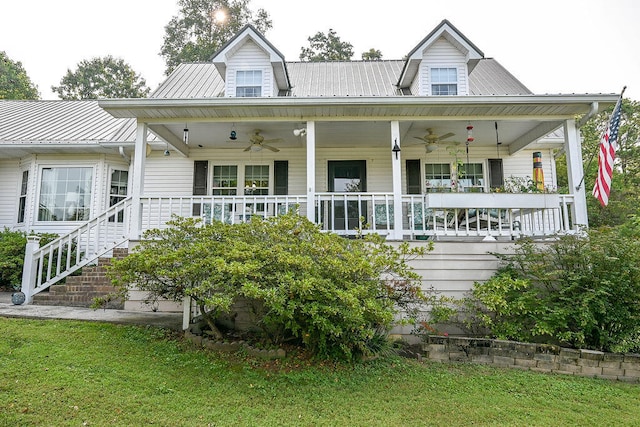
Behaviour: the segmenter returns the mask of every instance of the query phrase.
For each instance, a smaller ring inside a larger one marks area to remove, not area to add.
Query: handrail
[[[132,198],[128,197],[119,202],[97,216],[81,224],[74,229],[30,253],[25,253],[25,257],[31,257],[28,263],[25,258],[25,265],[32,265],[32,270],[23,273],[31,277],[23,277],[23,291],[27,296],[27,302],[34,295],[44,290],[123,243],[128,240],[128,227]]]

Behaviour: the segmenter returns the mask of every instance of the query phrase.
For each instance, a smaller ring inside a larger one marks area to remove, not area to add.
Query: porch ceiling
[[[223,98],[201,99],[127,99],[99,101],[100,106],[116,118],[132,117],[148,124],[151,130],[163,139],[181,140],[185,124],[189,129],[190,147],[219,148],[242,148],[256,128],[267,139],[279,139],[278,147],[303,146],[304,140],[293,135],[293,129],[305,126],[306,121],[316,121],[316,143],[318,147],[363,147],[388,145],[390,136],[390,120],[400,121],[401,145],[421,143],[413,137],[425,136],[429,127],[438,135],[455,134],[445,141],[450,144],[466,142],[466,127],[470,122],[473,126],[474,145],[496,145],[495,123],[498,122],[499,142],[513,153],[533,143],[562,126],[564,121],[588,112],[593,103],[598,103],[599,111],[616,102],[617,94],[606,95],[545,95],[507,96],[314,98]],[[238,133],[238,141],[229,141],[229,135],[232,128]]]

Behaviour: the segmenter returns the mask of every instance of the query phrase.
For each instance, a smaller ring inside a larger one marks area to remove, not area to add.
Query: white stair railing
[[[126,242],[128,238],[128,227],[131,210],[131,196],[114,205],[99,215],[80,225],[68,233],[57,238],[44,246],[40,247],[37,239],[29,239],[26,250],[22,282],[22,291],[25,295],[25,302],[30,303],[34,295],[46,289],[79,269]]]

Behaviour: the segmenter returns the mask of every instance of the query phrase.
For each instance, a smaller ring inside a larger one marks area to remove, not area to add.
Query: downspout
[[[125,153],[124,148],[123,146],[119,146],[119,154],[126,160],[129,165],[131,164],[131,157]]]
[[[579,130],[583,126],[594,116],[598,113],[599,105],[597,101],[591,103],[590,109],[580,120],[576,125],[576,129]],[[565,152],[565,148],[563,145],[562,149],[558,150],[554,155],[556,159]]]
[[[599,102],[595,101],[591,103],[591,107],[588,113],[580,119],[580,120],[577,124],[577,129],[581,128],[583,125],[595,115],[597,114],[599,106]]]

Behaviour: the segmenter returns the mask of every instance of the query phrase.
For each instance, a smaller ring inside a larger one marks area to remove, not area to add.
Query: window
[[[109,201],[109,207],[113,206],[126,198],[128,186],[128,171],[122,170],[112,170],[111,179]],[[123,222],[124,216],[124,210],[117,213],[117,222]],[[115,217],[111,216],[109,219],[110,223],[115,221]]]
[[[431,95],[457,95],[457,68],[431,68]]]
[[[245,182],[244,191],[245,195],[269,195],[269,166],[263,165],[247,165],[245,168]]]
[[[25,220],[26,205],[28,182],[28,174],[29,174],[27,170],[25,170],[22,175],[22,179],[21,188],[18,207],[18,223],[23,223]]]
[[[262,96],[262,71],[258,70],[249,70],[245,71],[237,71],[236,78],[236,97],[258,97]]]
[[[426,192],[447,192],[451,191],[451,164],[428,164],[425,165],[425,172]]]
[[[213,171],[213,186],[212,195],[237,195],[237,186],[238,182],[237,175],[237,166],[214,166]]]
[[[90,209],[93,167],[62,167],[60,168],[43,168],[40,191],[38,221],[81,221],[89,219]]]
[[[483,167],[482,163],[473,163],[469,164],[465,164],[461,166],[458,174],[459,186],[466,192],[479,191],[483,191],[484,184]]]

